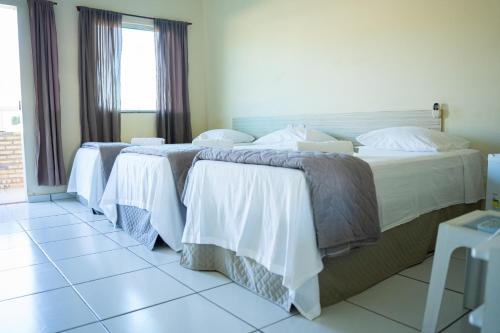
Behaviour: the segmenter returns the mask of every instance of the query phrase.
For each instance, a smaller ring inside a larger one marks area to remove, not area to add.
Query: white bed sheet
[[[301,171],[274,167],[237,164],[212,161],[200,161],[195,165],[186,189],[185,203],[188,207],[185,227],[182,242],[189,243],[218,245],[255,260],[272,272],[283,276],[283,285],[291,289],[290,300],[305,317],[312,319],[320,314],[317,274],[323,269],[316,243],[311,205],[304,175]],[[371,165],[374,174],[382,231],[412,220],[422,214],[454,204],[475,202],[483,198],[481,157],[478,151],[462,150],[448,153],[413,155],[383,156],[357,154]]]
[[[178,251],[182,249],[181,239],[184,226],[184,219],[168,159],[164,157],[139,154],[128,153],[118,155],[112,170],[100,204],[101,209],[107,218],[116,224],[117,220],[117,205],[127,205],[147,210],[151,215],[149,221],[161,237],[173,250]]]
[[[106,185],[104,179],[104,173],[100,154],[98,149],[79,148],[75,156],[68,183],[67,192],[70,193],[75,193],[85,199],[88,203],[88,207],[100,211],[99,204]]]

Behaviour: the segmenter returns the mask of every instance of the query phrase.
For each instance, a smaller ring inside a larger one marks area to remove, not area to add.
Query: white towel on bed
[[[134,145],[144,146],[157,145],[161,145],[165,144],[165,139],[163,138],[156,138],[153,137],[149,138],[132,138],[131,140],[131,144]]]
[[[194,139],[192,143],[197,146],[211,148],[233,148],[234,144],[232,140],[224,139]]]
[[[320,152],[333,153],[338,153],[353,154],[354,152],[353,143],[350,141],[326,141],[322,142],[304,141],[298,141],[296,144],[296,151]]]

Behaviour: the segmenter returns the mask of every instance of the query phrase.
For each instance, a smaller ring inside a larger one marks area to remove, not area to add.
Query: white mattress
[[[127,205],[147,210],[151,214],[150,223],[164,240],[173,250],[178,251],[182,249],[181,239],[184,226],[184,221],[169,161],[164,157],[148,155],[127,153],[118,155],[112,170],[102,198],[100,207],[106,217],[116,224],[117,220],[117,205]]]
[[[312,319],[320,314],[317,275],[323,268],[316,242],[311,205],[305,178],[301,171],[289,169],[211,161],[200,161],[195,165],[186,189],[185,203],[188,209],[182,242],[189,243],[218,245],[255,260],[272,272],[283,276],[283,285],[290,289],[291,302],[308,318]],[[462,150],[446,153],[420,154],[401,154],[390,156],[362,153],[357,155],[371,165],[374,174],[382,231],[412,220],[422,214],[454,204],[476,202],[484,197],[481,157],[477,150]]]
[[[100,211],[99,204],[106,185],[104,179],[104,170],[103,172],[101,157],[98,149],[79,148],[75,156],[68,184],[67,191],[69,193],[75,193],[87,200],[89,207]]]

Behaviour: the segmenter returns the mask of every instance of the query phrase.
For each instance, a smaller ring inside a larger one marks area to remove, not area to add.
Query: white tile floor
[[[76,333],[171,332],[417,332],[420,328],[432,262],[432,257],[420,265],[408,269],[349,299],[324,309],[322,315],[314,321],[309,321],[295,313],[290,313],[238,286],[220,274],[212,272],[198,272],[185,269],[178,264],[179,255],[166,247],[149,251],[100,216],[92,215],[90,211],[74,200],[63,200],[52,202],[0,206],[0,332],[72,332]],[[465,260],[462,254],[457,253],[452,260],[439,326],[443,333],[478,332],[467,324],[467,313],[462,307]]]

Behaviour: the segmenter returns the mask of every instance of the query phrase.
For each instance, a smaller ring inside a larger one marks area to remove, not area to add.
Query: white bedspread
[[[89,207],[100,211],[99,204],[106,185],[104,179],[104,170],[103,172],[101,157],[98,149],[79,148],[75,156],[68,184],[67,191],[69,193],[75,193],[87,200]]]
[[[161,237],[173,250],[178,251],[182,249],[181,239],[184,226],[184,221],[169,162],[167,158],[158,156],[127,153],[118,156],[111,172],[100,206],[106,217],[116,224],[117,220],[117,205],[127,205],[147,210],[151,214],[150,222]]]
[[[182,242],[189,243],[218,245],[255,260],[272,272],[283,276],[283,285],[291,289],[290,300],[305,317],[312,319],[320,314],[319,295],[317,275],[323,268],[316,243],[309,192],[303,173],[297,170],[211,161],[201,161],[196,164],[187,187],[185,202],[188,208]],[[382,227],[385,230],[409,221],[421,215],[453,204],[475,202],[484,197],[482,184],[483,180],[480,154],[472,149],[452,152],[416,155],[401,154],[397,156],[357,155],[369,162],[373,169]]]

